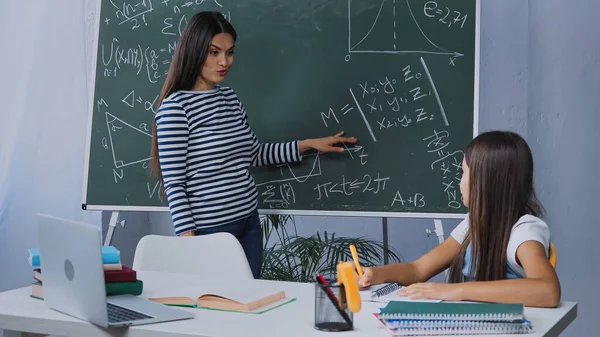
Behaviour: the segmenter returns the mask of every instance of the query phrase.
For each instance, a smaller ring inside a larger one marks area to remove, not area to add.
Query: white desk
[[[5,333],[5,337],[19,336],[18,331],[49,334],[63,336],[127,336],[162,337],[205,336],[209,337],[242,336],[280,337],[289,336],[307,337],[312,336],[359,336],[384,337],[389,336],[378,324],[372,315],[379,304],[364,302],[360,313],[354,314],[355,330],[346,332],[322,332],[314,329],[314,285],[309,284],[255,280],[250,282],[260,282],[277,290],[284,289],[288,297],[297,297],[296,301],[271,311],[258,315],[188,308],[183,309],[196,313],[194,319],[132,327],[121,329],[102,329],[91,324],[46,308],[42,301],[30,297],[30,286],[0,293],[0,329],[12,330]],[[168,289],[177,289],[177,294],[198,296],[201,284],[207,282],[206,277],[164,273],[139,271],[138,278],[144,281],[143,297],[165,296],[174,294]],[[565,302],[555,309],[525,308],[525,315],[534,325],[536,332],[527,337],[550,337],[557,336],[576,318],[577,304],[572,302]]]

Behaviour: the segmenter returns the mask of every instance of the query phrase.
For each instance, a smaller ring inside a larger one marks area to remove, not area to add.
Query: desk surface
[[[271,311],[259,315],[188,308],[184,309],[195,313],[195,319],[131,327],[123,329],[104,329],[47,308],[42,301],[29,297],[32,288],[26,287],[0,293],[0,329],[68,336],[143,336],[147,337],[162,336],[172,337],[195,336],[221,337],[226,336],[243,336],[248,335],[266,337],[297,336],[301,337],[314,336],[332,336],[332,333],[321,332],[313,328],[314,318],[314,285],[310,284],[256,280],[251,280],[274,290],[285,290],[287,297],[296,297],[296,301]],[[138,271],[138,278],[144,281],[143,297],[171,296],[175,288],[178,294],[197,297],[202,284],[207,281],[201,276]],[[577,312],[577,304],[572,302],[564,302],[556,309],[525,308],[525,315],[535,326],[535,333],[526,336],[530,337],[556,337],[575,319]],[[382,304],[363,302],[362,311],[354,315],[355,330],[347,332],[333,334],[347,336],[389,336],[378,324],[371,314]],[[495,337],[490,334],[485,337]]]

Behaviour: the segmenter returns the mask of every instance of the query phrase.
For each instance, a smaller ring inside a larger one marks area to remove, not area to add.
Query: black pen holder
[[[322,331],[328,331],[332,332],[353,330],[353,314],[347,304],[346,297],[343,285],[329,282],[326,284],[315,283],[315,328]]]

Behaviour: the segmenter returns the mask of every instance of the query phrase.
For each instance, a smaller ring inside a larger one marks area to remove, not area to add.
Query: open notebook
[[[438,303],[442,300],[422,299],[412,299],[408,297],[399,296],[398,293],[403,286],[395,287],[389,287],[387,282],[386,284],[375,285],[368,288],[360,291],[360,296],[362,301],[369,302],[375,302],[386,303],[392,301],[415,302],[427,302]],[[378,294],[374,297],[373,294]],[[390,290],[385,291],[386,288]]]
[[[248,285],[238,286],[229,286],[215,286],[205,287],[197,297],[185,296],[169,296],[151,297],[149,299],[155,302],[167,305],[214,309],[231,311],[260,313],[290,302],[294,299],[286,299],[286,295],[284,291],[275,291],[261,287],[253,287]]]

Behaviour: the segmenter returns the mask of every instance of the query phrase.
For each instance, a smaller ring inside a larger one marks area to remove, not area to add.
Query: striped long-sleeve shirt
[[[161,170],[163,175],[164,185],[175,230],[176,235],[201,227],[219,226],[248,216],[257,206],[257,192],[255,183],[249,171],[249,167],[300,161],[302,157],[299,152],[298,141],[283,143],[259,143],[248,123],[245,109],[233,90],[227,87],[218,86],[214,89],[205,91],[178,91],[164,99],[156,115],[158,148]]]

